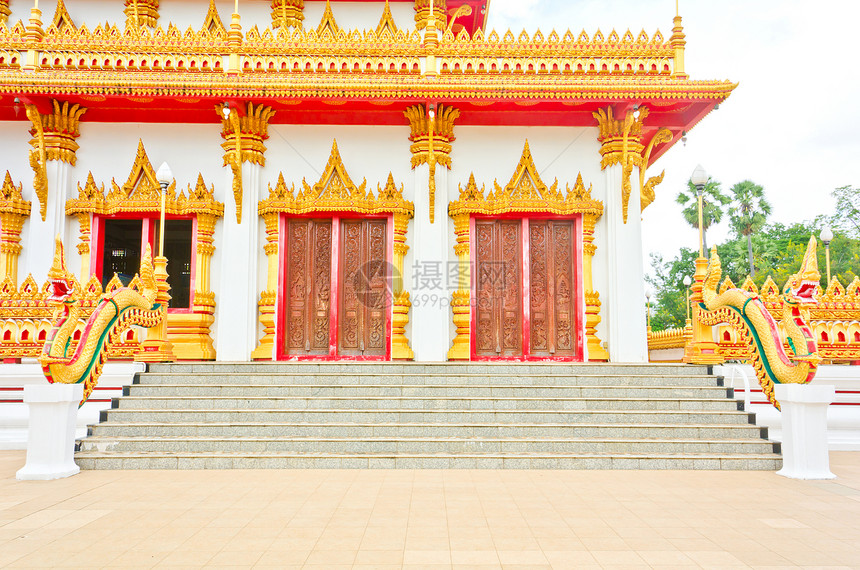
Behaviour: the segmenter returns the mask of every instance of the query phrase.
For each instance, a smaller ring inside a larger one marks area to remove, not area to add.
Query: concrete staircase
[[[84,469],[356,468],[687,469],[778,469],[782,465],[778,445],[769,440],[718,377],[708,375],[706,367],[663,365],[520,363],[452,363],[436,364],[366,363],[344,364],[320,363],[190,363],[152,366],[106,411],[81,444],[75,460]]]

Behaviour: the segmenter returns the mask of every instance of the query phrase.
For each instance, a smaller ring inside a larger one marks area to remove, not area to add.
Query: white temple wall
[[[75,25],[86,24],[91,31],[96,25],[107,22],[123,29],[126,19],[123,0],[66,0],[66,7]],[[208,10],[208,2],[204,0],[160,0],[159,5],[159,24],[165,29],[170,22],[184,32],[189,27],[197,31],[201,28]],[[332,2],[332,11],[338,26],[345,30],[360,29],[375,29],[382,17],[384,2]],[[261,31],[272,26],[270,2],[240,0],[239,9],[243,33],[255,26]],[[391,2],[390,8],[395,24],[401,29],[412,30],[415,26],[413,4],[408,2]],[[321,21],[325,7],[325,2],[305,2],[304,17],[304,29],[315,29]],[[21,19],[27,25],[33,2],[12,1],[9,6],[12,12],[9,21],[13,24]],[[234,0],[216,0],[215,5],[224,26],[229,30]],[[42,13],[43,29],[50,24],[56,9],[56,0],[43,1],[38,4]]]
[[[212,124],[188,124],[88,123],[83,119],[76,167],[70,167],[69,196],[77,196],[77,184],[84,185],[91,170],[97,184],[109,191],[112,178],[122,187],[130,173],[137,150],[138,140],[142,140],[154,169],[166,160],[174,173],[178,190],[194,185],[201,172],[208,187],[214,186],[216,199],[227,205],[225,217],[217,222],[214,239],[215,251],[211,264],[211,285],[220,304],[222,272],[231,272],[223,263],[225,224],[235,224],[230,170],[223,166],[221,127],[213,112]],[[408,125],[397,126],[292,125],[270,124],[265,167],[260,170],[259,198],[268,197],[268,186],[277,184],[278,176],[283,171],[286,184],[300,191],[303,177],[311,187],[319,180],[327,163],[335,138],[346,169],[356,186],[367,180],[367,188],[376,194],[391,172],[398,187],[402,185],[405,199],[416,201],[416,192],[427,193],[427,187],[412,169]],[[459,187],[467,183],[472,172],[478,185],[492,191],[494,179],[502,186],[506,185],[517,168],[526,139],[543,181],[550,186],[557,177],[562,193],[581,173],[586,187],[592,185],[592,197],[606,202],[606,178],[600,169],[597,128],[456,126],[452,154],[453,170],[437,167],[437,185],[441,190],[447,177],[448,201],[459,199]],[[24,197],[33,201],[32,174],[26,160],[29,138],[27,123],[0,123],[0,146],[6,157],[18,157],[6,164],[16,182],[24,182]],[[593,284],[604,304],[597,336],[607,340],[607,261],[609,253],[605,238],[605,217],[598,222],[595,237],[597,252],[593,262]],[[456,240],[452,220],[437,210],[437,223],[446,223],[448,242],[438,260],[445,275],[445,289],[437,292],[440,298],[439,309],[446,312],[448,326],[447,335],[448,347],[455,334],[449,303],[452,290],[447,279],[447,264],[458,261],[453,249]],[[80,262],[76,247],[79,240],[77,219],[68,217],[65,239],[69,270],[80,272]],[[410,250],[405,261],[404,287],[417,295],[414,276],[416,242],[416,221],[412,220],[407,240]],[[263,248],[265,233],[258,219],[256,281],[253,311],[266,279],[267,264]],[[22,233],[24,250],[19,265],[19,283],[27,276],[27,227]],[[246,202],[242,218],[256,216],[256,206]],[[414,348],[415,338],[411,318],[406,334]],[[211,332],[216,340],[219,327],[224,326],[217,317]],[[418,208],[414,216],[428,217],[428,212]],[[446,201],[443,191],[437,195],[437,204]]]

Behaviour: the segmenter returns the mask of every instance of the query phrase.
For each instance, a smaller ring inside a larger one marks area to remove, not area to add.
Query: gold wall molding
[[[265,167],[265,154],[266,148],[263,141],[268,139],[268,123],[276,113],[271,107],[248,102],[240,115],[239,109],[232,109],[226,117],[223,105],[216,105],[215,110],[222,122],[222,128],[221,135],[226,141],[221,145],[225,152],[224,157],[224,166],[230,166],[233,175],[232,187],[236,206],[237,223],[241,223],[242,215],[242,200],[243,192],[241,166],[245,161]]]
[[[259,320],[263,328],[263,336],[260,340],[258,346],[252,351],[251,358],[255,360],[273,360],[275,353],[276,318],[276,306],[279,270],[279,213],[272,211],[262,215],[265,224],[266,238],[267,242],[263,248],[267,258],[267,278],[266,289],[261,292],[260,299],[258,303],[259,312]],[[279,187],[283,182],[283,176],[279,175]]]
[[[54,99],[50,102],[54,111],[50,114],[40,114],[40,122],[44,140],[46,160],[55,160],[65,162],[73,166],[76,164],[76,151],[80,148],[76,141],[80,134],[79,128],[81,116],[88,110],[78,104],[70,105],[69,101],[63,102]],[[39,150],[39,135],[38,128],[35,123],[29,134],[34,137],[30,142],[34,149]]]
[[[465,188],[461,184],[459,200],[449,203],[448,213],[454,220],[457,239],[455,250],[460,262],[460,269],[458,290],[453,294],[454,319],[457,335],[448,356],[450,360],[459,359],[469,359],[471,335],[469,301],[471,285],[469,272],[470,217],[476,214],[494,216],[512,213],[540,213],[567,216],[583,214],[583,281],[586,306],[586,333],[590,360],[599,360],[608,358],[595,331],[600,319],[600,307],[599,294],[593,290],[592,261],[596,248],[593,242],[594,227],[604,211],[603,203],[591,197],[591,186],[586,188],[579,173],[572,189],[568,184],[565,193],[559,192],[557,179],[549,188],[541,179],[526,140],[521,158],[509,183],[504,188],[494,181],[494,190],[487,193],[484,185],[479,189],[472,174]]]
[[[390,172],[384,187],[377,185],[377,193],[366,189],[366,179],[358,186],[351,180],[341,157],[335,140],[328,162],[318,182],[312,186],[303,178],[301,189],[297,195],[295,185],[288,187],[281,172],[275,187],[269,186],[269,197],[260,202],[258,211],[266,223],[268,243],[264,247],[268,260],[267,289],[260,294],[260,321],[264,329],[264,335],[255,351],[262,358],[271,358],[274,342],[274,307],[279,268],[277,255],[278,249],[277,220],[280,214],[291,216],[319,213],[392,214],[394,227],[393,264],[396,269],[393,286],[392,359],[412,359],[414,355],[405,336],[405,328],[409,322],[410,294],[404,288],[402,277],[404,258],[409,249],[406,243],[409,221],[414,216],[414,204],[403,197],[403,185],[397,186]]]
[[[0,192],[0,279],[10,279],[13,283],[17,283],[18,260],[22,247],[20,243],[24,221],[29,217],[31,209],[31,203],[24,200],[22,195],[23,185],[19,183],[16,188],[10,174],[7,170]]]
[[[304,8],[304,0],[271,0],[271,7],[272,29],[291,27],[301,28],[303,24],[304,16],[303,12]]]
[[[125,0],[124,13],[126,17],[125,25],[127,29],[132,28],[138,29],[142,27],[154,28],[157,24],[159,16],[159,0]]]
[[[209,327],[214,323],[215,299],[211,287],[211,258],[214,253],[213,237],[216,220],[223,217],[224,205],[214,199],[214,186],[207,187],[200,173],[193,187],[189,184],[186,190],[177,192],[175,181],[168,187],[165,202],[165,213],[181,216],[192,216],[196,218],[196,271],[191,314],[167,314],[167,331],[176,357],[183,360],[194,359],[210,360],[216,358]],[[76,215],[81,222],[79,250],[82,256],[82,275],[90,274],[89,260],[91,224],[92,215],[110,215],[122,213],[159,213],[161,208],[161,188],[143,144],[141,140],[128,178],[122,187],[112,180],[110,190],[105,194],[105,185],[97,186],[91,171],[84,186],[78,185],[78,198],[66,200],[66,215]]]

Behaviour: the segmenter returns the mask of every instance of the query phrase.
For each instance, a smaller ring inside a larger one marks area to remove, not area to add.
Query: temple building
[[[569,31],[565,29],[525,32],[486,29],[490,0],[395,0],[358,2],[285,0],[198,1],[140,0],[28,2],[0,0],[0,178],[0,353],[7,364],[37,357],[51,324],[46,282],[57,234],[64,240],[67,267],[76,274],[85,315],[102,292],[131,283],[147,244],[156,249],[163,230],[171,297],[167,325],[173,358],[180,360],[411,360],[420,361],[533,360],[641,362],[648,361],[640,220],[660,192],[661,170],[650,166],[732,92],[734,83],[689,78],[684,65],[685,36],[680,16],[666,15],[669,31]],[[138,360],[145,332],[132,329],[112,357]],[[157,172],[164,162],[170,169],[164,202]]]

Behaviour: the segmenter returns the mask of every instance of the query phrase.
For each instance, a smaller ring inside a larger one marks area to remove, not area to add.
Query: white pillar
[[[619,164],[605,168],[606,193],[604,214],[606,233],[605,246],[607,250],[607,294],[600,312],[607,319],[608,347],[611,362],[648,362],[648,357],[644,288],[644,268],[642,256],[641,204],[638,189],[634,189],[629,199],[627,224],[623,222],[622,205],[622,169]],[[635,167],[631,178],[634,182],[638,174]]]
[[[450,307],[451,289],[448,284],[456,285],[456,280],[449,279],[448,272],[453,253],[449,232],[448,201],[448,171],[446,167],[436,164],[435,221],[431,225],[429,217],[430,208],[429,197],[429,165],[421,164],[415,168],[415,213],[412,222],[412,265],[409,269],[412,278],[404,284],[411,293],[413,305],[411,321],[412,325],[411,346],[415,354],[415,361],[439,362],[447,360],[447,353],[451,345],[452,313]],[[438,274],[438,279],[434,279],[434,274]]]
[[[48,160],[46,168],[48,189],[46,213],[46,220],[42,221],[39,201],[33,190],[26,198],[31,201],[31,214],[27,221],[27,230],[23,240],[23,247],[19,270],[19,282],[24,280],[28,274],[32,275],[37,284],[41,285],[47,280],[47,273],[51,266],[55,247],[54,239],[58,234],[63,239],[67,257],[67,267],[74,269],[78,266],[70,256],[77,253],[74,246],[77,242],[76,236],[67,235],[69,224],[66,223],[65,207],[70,183],[70,164],[60,160]]]
[[[83,384],[41,384],[24,386],[24,401],[29,407],[29,424],[26,463],[16,474],[17,480],[52,480],[71,476],[79,473],[80,469],[74,462],[75,427],[79,403],[83,396]]]
[[[827,439],[827,411],[829,404],[835,400],[835,385],[775,384],[775,396],[780,403],[782,416],[782,442],[783,468],[776,474],[795,479],[831,479],[835,478],[829,468],[829,453]]]
[[[218,246],[221,250],[221,262],[220,281],[216,294],[216,352],[218,361],[250,361],[252,352],[260,335],[258,330],[257,305],[261,290],[260,271],[260,257],[264,254],[260,240],[262,222],[257,213],[260,192],[261,166],[246,161],[242,167],[243,187],[241,224],[236,223],[236,205],[232,190],[232,174],[228,169],[224,217],[222,223],[222,235]]]

